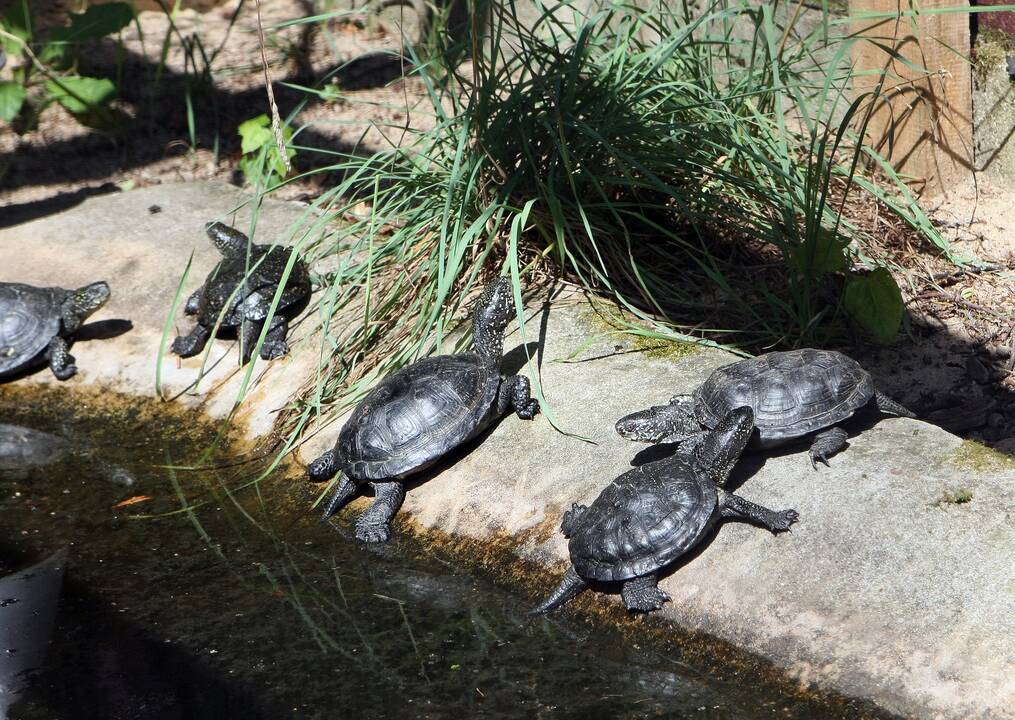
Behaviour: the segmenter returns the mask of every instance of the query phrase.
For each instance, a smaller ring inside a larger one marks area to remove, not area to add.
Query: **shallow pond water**
[[[270,477],[254,488],[237,490],[258,468],[221,452],[210,460],[218,469],[192,471],[215,434],[196,414],[99,393],[0,390],[0,423],[22,427],[62,439],[33,456],[23,439],[16,451],[0,444],[0,526],[0,595],[0,640],[14,646],[0,649],[0,717],[21,718],[516,718],[539,717],[626,718],[840,718],[883,717],[862,703],[804,695],[788,685],[747,683],[738,671],[721,678],[689,664],[675,647],[563,614],[548,620],[527,617],[532,598],[424,554],[410,537],[379,547],[364,547],[353,540],[349,524],[322,525],[290,478]]]

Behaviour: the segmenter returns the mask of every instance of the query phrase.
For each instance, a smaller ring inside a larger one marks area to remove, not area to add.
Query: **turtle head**
[[[220,222],[211,222],[206,225],[206,232],[211,241],[224,257],[230,257],[242,255],[246,252],[249,241],[248,237],[237,229]]]
[[[480,297],[474,310],[473,323],[474,340],[476,352],[484,359],[495,363],[500,361],[503,351],[503,333],[514,312],[512,297],[512,285],[509,278],[501,277],[486,287]]]
[[[75,332],[87,318],[106,304],[110,296],[109,284],[100,281],[82,287],[71,292],[64,301],[61,310],[63,324],[66,332]]]
[[[723,486],[727,481],[731,471],[746,447],[755,429],[753,410],[749,407],[740,407],[729,411],[719,424],[709,433],[693,451],[694,457],[702,468],[716,485]]]
[[[701,430],[700,424],[696,421],[693,410],[693,404],[672,402],[664,406],[655,406],[623,416],[615,425],[616,432],[624,438],[629,440],[652,443],[673,442],[681,441]]]

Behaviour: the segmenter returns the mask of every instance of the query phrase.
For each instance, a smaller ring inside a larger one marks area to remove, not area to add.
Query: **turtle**
[[[1,282],[0,287],[0,377],[12,376],[29,367],[47,362],[53,373],[59,380],[67,380],[77,372],[74,358],[69,353],[69,341],[88,317],[105,305],[111,295],[107,282],[95,282],[74,290],[57,287],[38,287],[26,284]]]
[[[0,423],[0,478],[14,480],[22,480],[30,476],[35,469],[50,466],[70,457],[78,461],[85,460],[92,462],[100,471],[102,477],[116,484],[129,487],[135,484],[135,479],[128,470],[108,463],[86,448],[81,447],[66,437],[24,426]]]
[[[386,542],[391,536],[390,522],[404,499],[403,478],[423,470],[456,447],[473,438],[511,409],[522,419],[532,419],[539,410],[538,401],[530,397],[530,382],[524,375],[503,375],[499,367],[503,350],[503,332],[513,312],[510,280],[502,277],[485,288],[473,312],[474,352],[436,356],[415,361],[383,379],[360,401],[341,430],[334,447],[310,463],[307,474],[315,483],[332,479],[340,470],[343,475],[327,502],[323,516],[325,520],[340,509],[365,483],[372,487],[376,500],[358,519],[355,534],[361,542]]]
[[[681,442],[681,449],[690,449],[735,406],[750,406],[754,411],[757,430],[750,444],[756,448],[771,448],[813,435],[809,453],[812,466],[816,469],[818,460],[828,466],[828,457],[846,446],[849,433],[837,426],[861,411],[873,411],[910,418],[916,417],[913,413],[875,388],[872,376],[853,359],[839,352],[815,349],[801,349],[784,352],[773,352],[720,367],[690,396],[677,394],[664,406],[656,406],[624,416],[616,424],[616,432],[628,439],[653,443]]]
[[[607,486],[590,506],[574,504],[563,516],[561,531],[569,540],[570,564],[557,588],[532,613],[545,614],[574,598],[592,582],[621,583],[621,596],[629,611],[648,612],[660,609],[670,597],[657,586],[657,573],[696,546],[720,520],[738,520],[757,524],[776,534],[787,530],[799,519],[796,510],[772,511],[725,490],[723,486],[754,431],[752,408],[742,407],[730,410],[690,453],[677,453],[626,471]]]
[[[294,249],[285,247],[253,244],[245,234],[220,222],[206,224],[206,233],[223,257],[199,289],[189,296],[184,309],[185,314],[196,317],[197,324],[188,335],[175,337],[170,351],[183,358],[200,354],[218,322],[220,328],[237,329],[240,345],[240,365],[246,364],[250,360],[277,290]],[[260,350],[261,359],[270,360],[284,356],[289,350],[286,340],[288,322],[301,312],[309,298],[311,289],[309,272],[304,262],[298,258],[292,266]]]

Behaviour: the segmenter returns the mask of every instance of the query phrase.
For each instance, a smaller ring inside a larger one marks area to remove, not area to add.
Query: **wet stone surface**
[[[384,718],[502,717],[833,718],[877,717],[865,705],[834,701],[829,705],[795,691],[753,684],[738,670],[719,677],[687,664],[679,647],[622,637],[620,632],[571,619],[533,620],[525,615],[530,599],[429,557],[405,537],[383,548],[365,548],[352,539],[351,524],[323,526],[286,479],[268,478],[257,489],[236,489],[257,473],[257,464],[223,452],[210,456],[219,469],[192,471],[216,433],[183,409],[96,393],[15,390],[0,387],[0,416],[7,422],[60,436],[83,452],[60,452],[17,473],[0,463],[0,581],[64,548],[63,580],[48,589],[60,593],[44,667],[23,679],[24,691],[7,713],[9,718],[226,718],[333,717]],[[0,654],[0,687],[19,687],[5,672],[19,667],[9,659],[34,651],[25,645]],[[45,588],[0,607],[0,628],[8,621],[7,608],[35,602],[45,615]],[[109,481],[110,465],[131,473],[133,485]],[[47,641],[40,630],[35,651]]]

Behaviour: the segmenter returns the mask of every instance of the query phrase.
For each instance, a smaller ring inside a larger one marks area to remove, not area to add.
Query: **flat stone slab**
[[[237,343],[232,340],[212,340],[209,355],[183,359],[158,353],[167,319],[189,259],[190,268],[166,345],[179,333],[188,333],[194,322],[182,314],[182,305],[222,258],[203,232],[206,222],[220,220],[249,233],[253,211],[247,194],[222,182],[203,182],[156,186],[93,198],[69,210],[0,231],[0,281],[73,287],[105,279],[112,290],[108,304],[88,320],[96,334],[120,333],[112,337],[75,342],[72,351],[80,371],[68,384],[99,384],[133,394],[156,395],[156,367],[160,367],[161,396],[200,406],[216,418],[231,412],[249,368],[239,368]],[[238,413],[252,435],[269,432],[274,416],[315,367],[314,353],[303,350],[269,363],[258,359],[248,382],[247,402]],[[292,232],[301,240],[301,229],[316,220],[307,207],[265,199],[257,214],[254,241],[263,244],[293,244]],[[306,346],[315,323],[310,319],[293,325],[288,339],[292,347]],[[29,376],[32,382],[58,383],[46,368]],[[132,329],[122,333],[123,320],[132,323]],[[195,387],[202,366],[206,372]]]
[[[774,509],[796,508],[801,518],[791,533],[775,536],[751,526],[731,522],[660,582],[673,599],[659,615],[682,627],[700,630],[772,660],[802,681],[873,701],[895,713],[928,718],[1015,719],[1015,464],[925,423],[892,417],[852,435],[849,447],[816,472],[803,449],[745,456],[733,477],[739,495]],[[524,333],[514,328],[507,340],[508,364],[539,378],[559,427],[586,440],[556,431],[545,413],[529,423],[510,415],[466,453],[410,489],[402,511],[420,531],[434,530],[481,541],[513,537],[515,553],[557,575],[565,568],[566,542],[557,529],[562,512],[574,502],[588,503],[646,447],[623,440],[612,429],[617,417],[693,389],[711,370],[736,359],[719,351],[692,351],[669,359],[650,356],[606,331],[583,300],[571,298],[531,312]],[[202,232],[204,221],[224,217],[242,198],[233,187],[202,183],[154,188],[92,199],[63,214],[0,231],[0,279],[69,285],[106,277],[113,287],[113,301],[96,319],[130,318],[135,330],[115,338],[75,344],[81,374],[70,383],[93,383],[151,395],[159,338],[182,271],[193,250],[192,290],[218,259]],[[304,380],[320,351],[308,322],[297,328],[291,358],[257,365],[243,415],[254,436],[270,428],[272,414]],[[220,340],[212,356],[223,358],[209,379],[181,397],[220,415],[230,409],[242,375],[235,366],[235,347]],[[284,230],[306,218],[305,208],[268,202],[262,209],[257,241],[287,240]],[[162,359],[166,385],[178,393],[194,379],[200,360]],[[332,422],[301,447],[303,463],[331,445],[341,424]],[[584,602],[617,603],[619,596],[586,594]],[[49,372],[38,372],[23,382],[54,382]],[[966,503],[953,502],[960,489],[972,495]],[[593,335],[602,337],[569,360]],[[147,213],[153,202],[164,208],[160,214]],[[534,350],[543,328],[546,342]]]

